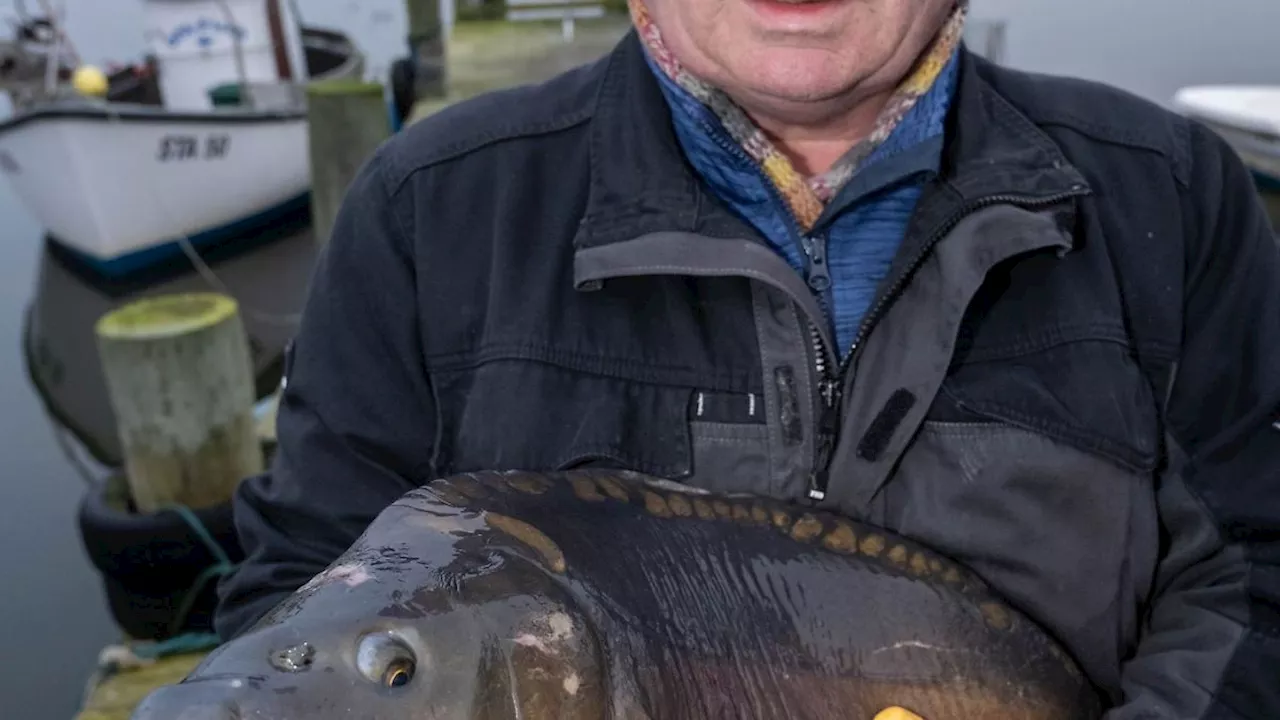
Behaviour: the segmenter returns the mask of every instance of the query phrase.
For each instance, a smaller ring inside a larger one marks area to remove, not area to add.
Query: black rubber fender
[[[134,639],[160,641],[186,633],[214,633],[213,618],[217,603],[216,580],[207,583],[199,589],[193,600],[187,600],[188,586],[168,587],[155,583],[131,584],[122,582],[110,576],[103,576],[102,581],[109,610],[114,621],[125,634]],[[184,602],[190,602],[185,618],[178,618]]]
[[[89,486],[80,503],[77,521],[83,545],[92,564],[101,573],[117,581],[140,586],[187,588],[203,571],[220,561],[181,514],[169,510],[140,514],[133,511],[123,477],[114,475]],[[211,508],[192,509],[192,514],[201,523],[232,563],[240,562],[244,555],[235,532],[231,504],[225,503]]]

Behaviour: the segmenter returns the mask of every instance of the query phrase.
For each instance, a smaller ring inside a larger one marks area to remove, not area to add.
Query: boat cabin
[[[242,89],[290,87],[305,82],[309,75],[299,24],[289,0],[144,0],[145,37],[155,61],[155,73],[164,106],[172,111],[203,111],[219,104],[216,91],[228,84]]]

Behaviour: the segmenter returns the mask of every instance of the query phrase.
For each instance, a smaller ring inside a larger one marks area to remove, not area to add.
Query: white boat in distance
[[[1253,173],[1261,188],[1280,192],[1280,86],[1236,85],[1209,85],[1184,88],[1175,94],[1174,105],[1178,111],[1207,125],[1220,135],[1240,156]]]
[[[310,172],[304,83],[310,80],[363,76],[364,58],[345,34],[293,24],[287,0],[147,0],[151,57],[147,63],[111,74],[105,97],[89,97],[65,90],[70,68],[58,69],[59,90],[23,103],[19,79],[7,84],[17,107],[12,117],[0,124],[0,170],[52,240],[103,276],[120,277],[183,254],[183,241],[198,249],[224,243],[306,210],[309,204]]]

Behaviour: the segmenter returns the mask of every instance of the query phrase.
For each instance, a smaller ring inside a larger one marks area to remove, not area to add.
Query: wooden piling
[[[414,95],[417,100],[446,97],[448,84],[448,70],[446,60],[446,41],[440,0],[405,0],[408,20],[409,41],[415,60],[414,85]]]
[[[247,337],[234,299],[217,293],[159,295],[131,303],[102,316],[95,327],[102,368],[118,427],[129,486],[136,509],[144,514],[174,503],[200,509],[228,501],[241,479],[263,471],[264,455],[254,430],[254,378]]]
[[[307,85],[312,215],[312,221],[316,242],[323,244],[327,242],[340,205],[353,178],[372,153],[390,134],[390,119],[382,85],[377,83],[338,79],[311,83]]]

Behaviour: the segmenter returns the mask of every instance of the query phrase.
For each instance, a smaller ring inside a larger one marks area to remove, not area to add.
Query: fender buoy
[[[189,633],[213,633],[213,616],[217,603],[216,582],[207,583],[197,591],[193,598],[187,600],[188,587],[167,587],[162,583],[133,584],[120,581],[110,575],[102,575],[102,582],[108,608],[113,619],[122,631],[134,640],[161,641]],[[186,616],[178,623],[178,616],[184,603],[188,605]]]
[[[112,615],[121,628],[135,638],[159,640],[178,633],[211,631],[216,582],[208,573],[225,559],[218,557],[193,523],[201,525],[229,562],[238,563],[244,556],[236,537],[230,504],[183,512],[169,511],[141,514],[132,512],[124,479],[117,475],[91,485],[82,498],[77,519],[82,542],[90,561],[102,576]]]

